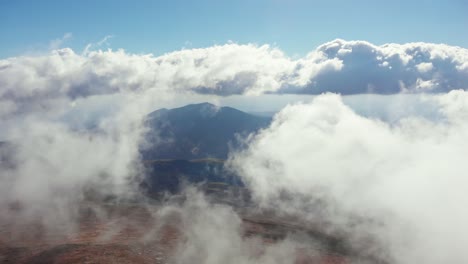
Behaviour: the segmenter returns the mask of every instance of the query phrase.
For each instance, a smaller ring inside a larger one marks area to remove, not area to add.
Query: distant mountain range
[[[146,139],[147,143],[141,150],[142,155],[145,160],[170,159],[186,159],[184,160],[211,158],[226,159],[230,150],[238,148],[241,146],[238,136],[245,136],[269,125],[271,121],[271,117],[252,115],[230,107],[219,107],[209,103],[202,103],[200,104],[191,104],[183,107],[171,109],[160,109],[149,114],[146,121],[149,130],[146,134]]]

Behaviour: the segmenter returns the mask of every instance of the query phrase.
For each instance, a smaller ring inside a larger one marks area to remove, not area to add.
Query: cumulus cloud
[[[326,91],[344,94],[375,93],[380,94],[430,92],[444,92],[456,89],[464,89],[468,80],[467,62],[468,49],[440,44],[420,43],[374,45],[364,41],[351,41],[335,40],[320,46],[303,58],[295,60],[288,57],[279,49],[266,45],[260,46],[251,44],[241,45],[232,43],[224,45],[198,49],[189,49],[172,52],[161,56],[130,54],[122,50],[92,51],[87,48],[85,53],[77,54],[70,49],[59,49],[42,56],[23,56],[4,59],[0,61],[0,98],[4,100],[49,99],[64,95],[73,98],[102,94],[118,93],[123,91],[160,90],[175,90],[224,95],[239,94],[286,93],[300,93],[319,94]]]
[[[421,43],[389,44],[377,46],[365,41],[350,41],[336,40],[322,45],[310,54],[321,54],[328,60],[333,59],[339,61],[342,66],[339,71],[331,71],[319,74],[313,77],[307,85],[296,87],[286,88],[284,92],[294,92],[318,94],[324,92],[332,92],[344,94],[374,93],[381,94],[391,94],[403,92],[407,93],[428,92],[445,92],[455,89],[466,89],[466,84],[468,80],[468,76],[463,69],[468,57],[468,49],[440,44]]]
[[[432,120],[416,116],[403,118],[398,122],[391,124],[358,115],[341,101],[340,96],[333,94],[320,95],[311,102],[289,105],[276,115],[271,127],[252,137],[248,143],[248,150],[232,155],[231,164],[244,178],[252,190],[254,197],[262,206],[295,215],[309,222],[326,222],[327,230],[333,233],[347,234],[350,243],[362,251],[391,263],[440,263],[455,262],[460,263],[468,261],[465,251],[460,245],[467,243],[468,215],[464,201],[468,199],[466,189],[468,181],[464,159],[468,154],[466,140],[468,135],[467,118],[468,93],[461,91],[453,91],[447,94],[430,98],[432,104],[436,106],[443,119]]]
[[[204,49],[184,50],[157,57],[150,55],[138,55],[126,53],[122,50],[114,51],[91,51],[81,55],[77,54],[70,49],[55,50],[46,55],[33,57],[24,56],[6,59],[0,62],[0,98],[4,100],[25,101],[36,101],[61,97],[76,98],[95,95],[152,90],[165,91],[183,91],[192,90],[207,93],[223,94],[260,93],[273,89],[278,89],[284,76],[294,65],[280,50],[264,46],[228,44],[223,46],[216,46]]]

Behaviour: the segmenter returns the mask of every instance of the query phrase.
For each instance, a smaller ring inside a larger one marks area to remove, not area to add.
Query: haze
[[[12,263],[79,263],[85,259],[100,263],[468,263],[464,247],[468,242],[468,165],[468,70],[467,5],[461,1],[412,2],[338,1],[270,1],[223,3],[212,1],[143,1],[136,3],[121,1],[78,2],[62,1],[2,1],[0,9],[0,261]]]

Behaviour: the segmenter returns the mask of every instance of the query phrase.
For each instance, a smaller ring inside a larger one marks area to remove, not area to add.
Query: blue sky
[[[468,1],[457,0],[451,1],[353,1],[253,0],[223,1],[206,0],[194,1],[171,0],[165,1],[126,1],[118,0],[46,1],[0,0],[0,57],[7,57],[20,54],[40,52],[48,49],[52,41],[70,33],[73,35],[62,44],[80,52],[89,43],[95,43],[109,35],[114,36],[107,42],[112,49],[123,48],[132,53],[152,53],[156,55],[183,48],[207,47],[216,44],[223,44],[230,40],[239,43],[271,44],[280,48],[290,56],[303,55],[322,43],[338,38],[349,40],[366,40],[376,44],[392,42],[401,43],[417,41],[440,43],[468,47],[468,36],[466,32],[468,25]]]

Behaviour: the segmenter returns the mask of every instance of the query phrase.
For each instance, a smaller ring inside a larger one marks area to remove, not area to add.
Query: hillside
[[[209,103],[202,103],[200,104],[193,104],[178,108],[170,109],[160,109],[149,114],[146,121],[149,130],[146,135],[147,143],[142,149],[142,153],[145,160],[164,159],[196,159],[211,158],[226,159],[230,149],[234,149],[239,147],[240,143],[236,136],[245,136],[269,125],[272,118],[252,115],[230,107],[219,107]]]

